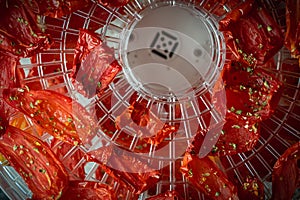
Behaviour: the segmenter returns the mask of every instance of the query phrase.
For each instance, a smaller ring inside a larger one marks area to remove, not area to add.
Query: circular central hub
[[[157,3],[146,7],[134,16],[131,22],[123,33],[123,40],[121,46],[121,56],[124,66],[124,71],[127,78],[136,90],[158,98],[167,98],[176,96],[178,98],[197,93],[213,84],[213,81],[217,76],[222,66],[222,61],[220,53],[221,39],[218,35],[216,25],[216,21],[205,12],[190,6],[178,4],[167,5],[165,4],[161,5]]]

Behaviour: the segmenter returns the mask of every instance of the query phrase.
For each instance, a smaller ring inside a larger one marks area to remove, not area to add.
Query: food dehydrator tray
[[[176,184],[183,185],[185,199],[206,199],[202,193],[194,193],[195,189],[190,185],[184,177],[178,178],[175,174],[179,171],[177,159],[181,157],[197,131],[196,123],[203,129],[209,129],[213,127],[222,127],[224,113],[217,111],[218,103],[210,101],[209,96],[213,94],[214,88],[226,60],[225,55],[227,50],[224,41],[224,37],[218,30],[218,21],[235,6],[224,4],[224,13],[220,17],[210,14],[221,5],[217,2],[213,5],[206,5],[207,1],[199,1],[196,9],[194,1],[187,1],[171,0],[167,1],[151,0],[134,0],[122,8],[116,8],[104,6],[94,1],[84,8],[61,18],[41,17],[41,23],[45,25],[46,31],[53,36],[54,44],[50,49],[40,53],[32,58],[21,59],[19,69],[24,70],[25,74],[31,69],[36,68],[38,75],[25,78],[25,83],[31,83],[36,82],[42,88],[61,92],[79,102],[96,117],[99,126],[114,120],[130,105],[130,98],[134,95],[147,100],[147,105],[151,105],[151,110],[159,116],[162,121],[175,124],[181,124],[176,136],[170,136],[168,145],[158,151],[152,146],[146,153],[142,153],[142,157],[156,163],[158,171],[167,166],[170,175],[164,177],[155,187],[139,195],[139,199],[144,199],[165,189],[173,190]],[[261,137],[253,150],[236,155],[223,157],[228,167],[224,169],[226,173],[235,174],[237,180],[242,183],[244,170],[261,180],[265,187],[265,198],[270,200],[272,189],[271,179],[273,166],[282,153],[292,144],[300,140],[299,126],[300,112],[299,92],[300,84],[300,68],[293,68],[293,72],[285,66],[296,62],[284,46],[275,56],[276,67],[268,69],[269,73],[283,81],[284,89],[278,106],[272,116],[261,124]],[[70,79],[74,51],[78,37],[80,28],[89,29],[96,32],[106,44],[114,49],[115,56],[123,65],[123,72],[119,73],[114,81],[101,97],[95,96],[89,99],[82,96],[76,89]],[[5,161],[0,163],[0,186],[9,198],[16,200],[30,198],[32,194],[18,173]],[[79,151],[84,154],[101,146],[103,141],[119,145],[118,138],[120,132],[114,131],[109,135],[100,130],[92,143],[72,147],[61,159],[63,163]],[[95,174],[99,167],[97,163],[87,162],[83,156],[73,170],[67,167],[71,178],[78,179],[73,172],[78,168],[83,166],[85,170],[85,180],[98,181],[105,183],[110,183],[109,175],[105,173],[97,180]],[[285,29],[285,8],[283,2],[265,0],[264,3],[278,24]],[[130,151],[141,148],[137,145],[139,138],[129,127],[123,128],[133,135],[131,144],[123,148]],[[27,131],[35,131],[34,123],[27,117],[18,115],[14,118],[24,117],[26,124],[23,129]],[[43,141],[50,142],[53,138],[47,133],[40,137]],[[128,190],[122,199],[133,199],[133,194]],[[176,116],[175,111],[179,107],[182,115]],[[153,67],[146,64],[154,62],[160,63]],[[117,192],[120,186],[115,182],[114,188]],[[202,148],[202,154],[208,153]],[[59,143],[52,148],[59,148]],[[192,67],[180,68],[184,65]],[[200,31],[201,37],[196,36]]]

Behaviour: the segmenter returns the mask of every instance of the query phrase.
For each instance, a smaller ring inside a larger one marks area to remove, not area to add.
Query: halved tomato
[[[284,41],[283,34],[279,26],[263,7],[261,7],[253,0],[248,0],[227,14],[219,23],[219,27],[220,31],[223,31],[225,36],[227,45],[238,59],[252,66],[261,65],[265,63],[271,58],[280,50],[283,45]]]
[[[101,183],[88,181],[70,181],[67,189],[62,195],[60,199],[63,200],[77,200],[75,199],[82,200],[117,200],[114,193],[115,193],[111,187],[107,185]]]
[[[188,181],[200,191],[208,198],[213,199],[225,200],[231,199],[233,200],[238,199],[237,192],[237,188],[229,181],[224,173],[218,168],[214,162],[207,157],[201,158],[188,152],[184,156],[181,171]]]
[[[50,0],[52,1],[46,0],[25,0],[26,6],[35,13],[40,15],[51,16],[49,17],[59,18],[66,15],[70,14],[75,11],[79,9],[83,8],[88,5],[89,0]]]
[[[57,159],[55,154],[51,150],[45,143],[32,135],[11,126],[7,126],[6,133],[0,137],[0,151],[5,157],[9,162],[23,178],[32,192],[33,194],[33,199],[58,199],[66,188],[68,184],[68,174],[61,162]]]
[[[298,142],[288,148],[278,160],[275,164],[273,168],[272,179],[272,200],[277,200],[290,199],[292,198],[295,191],[300,184],[300,142]]]
[[[36,17],[24,4],[19,2],[16,0],[12,0],[6,1],[0,1],[0,16],[1,20],[0,25],[0,51],[4,52],[5,54],[18,56],[19,57],[29,57],[44,50],[49,48],[52,42],[50,35],[43,33],[38,26],[35,17]]]
[[[161,176],[158,170],[152,169],[150,165],[137,154],[135,154],[111,145],[112,146],[102,147],[96,150],[88,152],[88,154],[86,157],[87,161],[95,162],[100,164],[102,169],[119,183],[127,188],[136,194],[139,194],[145,191],[154,185],[159,181]]]
[[[47,90],[34,91],[27,88],[23,89],[8,89],[4,90],[4,98],[7,103],[32,119],[37,124],[46,130],[50,134],[56,138],[73,145],[85,144],[88,145],[95,132],[94,132],[96,123],[92,117],[83,106],[69,97],[53,91]]]
[[[75,88],[81,93],[87,97],[90,98],[96,94],[100,96],[113,80],[115,77],[122,69],[121,67],[115,59],[113,50],[110,48],[94,33],[84,29],[80,29],[79,37],[75,51],[73,70],[71,77]]]

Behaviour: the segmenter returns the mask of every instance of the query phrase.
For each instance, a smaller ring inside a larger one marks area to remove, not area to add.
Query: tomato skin
[[[170,143],[168,140],[165,140],[169,135],[174,133],[178,130],[180,125],[179,123],[175,123],[171,125],[167,123],[163,123],[154,113],[150,112],[150,109],[145,105],[147,104],[145,99],[140,100],[142,101],[137,102],[137,95],[133,94],[129,101],[130,105],[129,108],[125,108],[123,112],[118,116],[117,115],[116,120],[106,119],[101,123],[100,127],[104,133],[109,137],[113,137],[114,133],[118,130],[118,136],[114,140],[118,145],[123,147],[129,149],[133,140],[134,134],[122,129],[125,126],[129,126],[138,134],[139,138],[134,149],[130,150],[138,153],[149,153],[151,148],[155,147],[156,150],[160,149]],[[112,94],[104,94],[100,99],[101,104],[103,104],[104,108],[100,108],[97,104],[95,107],[97,117],[100,121],[105,114],[103,111],[104,109],[110,110],[112,106]],[[181,112],[178,105],[174,107],[176,118],[180,118]],[[156,123],[149,123],[150,119]],[[170,108],[165,108],[168,113]]]
[[[52,1],[46,0],[22,0],[30,10],[37,14],[56,18],[60,18],[63,16],[70,14],[75,11],[79,9],[83,8],[87,5],[89,1],[87,0],[50,0]]]
[[[210,155],[217,156],[233,155],[235,154],[244,152],[252,150],[256,144],[259,139],[260,135],[260,128],[258,123],[245,120],[237,120],[228,118],[223,128],[219,138],[217,142],[213,147],[211,151]]]
[[[117,75],[118,73],[122,71],[122,68],[120,64],[115,60],[110,64],[100,77],[99,81],[101,84],[101,86],[97,86],[97,95],[100,96],[104,93],[106,88],[108,88],[109,85],[114,79]]]
[[[299,59],[299,64],[300,66],[300,1],[298,0],[286,0],[286,24],[287,28],[285,36],[285,45],[291,52],[292,57],[297,58]]]
[[[187,152],[184,156],[182,165],[180,169],[183,174],[193,186],[194,186],[200,191],[208,198],[219,200],[224,199],[238,199],[237,194],[237,188],[228,180],[223,172],[216,166],[214,162],[209,159],[208,157],[200,158],[197,156],[191,154]]]
[[[264,187],[263,183],[256,178],[255,178],[248,176],[242,186],[239,188],[238,193],[239,198],[245,200],[261,200],[265,199],[264,192]]]
[[[279,80],[263,69],[259,68],[252,69],[250,66],[233,60],[230,65],[224,67],[222,75],[226,101],[223,103],[226,107],[226,112],[224,118],[224,126],[218,130],[211,129],[210,131],[216,131],[214,138],[218,138],[209,155],[217,156],[232,155],[253,149],[260,136],[260,129],[259,123],[264,120],[268,119],[274,112],[279,101],[283,89],[282,84]],[[197,154],[200,148],[203,144],[203,139],[206,135],[208,130],[200,130],[196,135],[190,149],[193,148]],[[224,93],[220,90],[215,90],[215,96],[219,96],[219,99],[224,98]]]
[[[24,89],[6,89],[4,92],[4,98],[7,103],[32,119],[37,124],[46,130],[50,134],[56,138],[73,145],[88,144],[94,132],[95,122],[88,112],[78,103],[72,100],[71,98],[56,92],[48,90],[44,90],[36,91]]]
[[[69,176],[69,180],[84,180],[85,178],[85,172],[84,165],[82,165],[78,166],[78,164],[84,156],[84,154],[80,149],[75,146],[72,145],[61,141],[55,138],[52,139],[50,146],[52,150],[55,154],[58,159],[61,160],[62,164],[66,167],[66,169],[70,171]],[[67,158],[64,156],[68,155],[68,157]]]
[[[177,131],[176,127],[162,122],[147,106],[147,101],[146,100],[139,102],[135,101],[121,115],[116,118],[116,126],[119,130],[123,127],[128,126],[132,127],[141,138],[143,140],[147,143],[157,146],[167,137],[173,133]]]
[[[82,200],[116,200],[116,198],[112,189],[112,188],[107,185],[96,182],[84,181],[83,182],[79,181],[70,181],[67,189],[62,195],[60,199],[63,200],[77,200],[75,199]]]
[[[180,197],[182,196],[179,196],[178,192],[174,191],[167,191],[167,192],[153,196],[146,199],[147,200],[184,200]]]
[[[231,66],[225,69],[223,73],[223,79],[225,86],[227,103],[226,103],[228,111],[234,115],[235,113],[237,118],[246,118],[251,121],[259,121],[263,120],[268,119],[275,110],[280,98],[283,89],[283,85],[280,80],[275,77],[265,70],[261,68],[252,69],[250,66],[239,63],[241,62],[232,61]]]
[[[279,51],[283,45],[283,35],[281,29],[267,12],[264,8],[260,7],[252,0],[248,0],[226,15],[224,19],[219,22],[219,30],[224,31],[228,48],[236,55],[238,59],[252,66],[261,65],[265,63]]]
[[[22,4],[14,0],[10,1],[4,1],[0,2],[1,6],[1,11],[0,15],[1,19],[0,28],[0,50],[6,54],[10,55],[14,55],[20,57],[29,57],[34,55],[37,53],[47,49],[51,47],[52,41],[50,35],[43,33],[39,28],[36,22],[35,15]]]
[[[101,40],[96,34],[85,29],[80,29],[79,37],[75,51],[73,70],[72,76],[72,81],[76,89],[81,93],[87,97],[90,98],[96,94],[100,96],[112,81],[115,77],[122,69],[121,67],[115,59],[113,50],[107,46]]]
[[[148,166],[147,162],[139,158],[138,154],[135,154],[119,149],[115,146],[109,146],[105,147],[102,147],[96,150],[89,152],[86,157],[87,161],[95,162],[100,164],[101,168],[119,183],[135,193],[135,194],[139,194],[145,191],[157,183],[160,179],[160,173]]]
[[[17,87],[20,86],[20,82],[18,79],[17,72],[17,68],[16,70],[18,60],[17,57],[13,56],[5,55],[4,53],[0,52],[0,68],[1,72],[0,79],[0,89]]]
[[[300,183],[300,166],[299,168],[300,160],[300,142],[297,142],[286,150],[277,161],[274,166],[273,168],[272,179],[272,200],[279,200],[292,199],[294,193]]]
[[[68,183],[68,174],[60,161],[56,159],[55,155],[47,145],[42,141],[32,135],[28,134],[21,130],[8,125],[6,132],[0,139],[0,151],[14,168],[16,169],[23,178],[32,192],[33,192],[33,199],[58,199],[63,191],[64,191]]]
[[[11,116],[15,113],[16,113],[16,110],[10,106],[1,98],[0,99],[0,136],[5,133],[7,128],[9,124],[9,120]]]

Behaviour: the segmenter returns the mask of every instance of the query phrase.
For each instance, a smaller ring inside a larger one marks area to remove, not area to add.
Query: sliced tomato
[[[226,86],[225,85],[227,103],[226,103],[228,111],[229,112],[236,116],[236,118],[246,118],[252,121],[260,121],[269,118],[276,108],[280,98],[283,87],[283,84],[275,77],[269,72],[263,69],[259,68],[253,70],[250,66],[242,64],[243,63],[232,61],[230,67],[226,69],[223,73],[223,80]]]
[[[105,114],[104,110],[110,110],[112,106],[112,94],[105,94],[98,103],[102,106],[96,105],[95,107],[97,118],[102,121],[103,121],[100,125],[100,127],[105,134],[109,137],[114,139],[115,143],[124,148],[129,149],[134,139],[134,134],[140,134],[138,139],[136,142],[135,147],[131,150],[138,153],[144,153],[149,152],[151,148],[155,147],[156,150],[165,146],[170,143],[166,138],[173,133],[175,133],[179,128],[179,124],[175,123],[171,125],[163,122],[146,107],[144,99],[140,103],[136,102],[137,98],[137,94],[133,94],[129,101],[130,107],[126,109],[117,117],[116,121],[108,118],[101,120]],[[175,109],[175,117],[178,118],[180,117],[181,113],[179,106],[180,105],[176,105],[174,109]],[[134,130],[133,132],[127,130],[121,130],[126,126]],[[151,116],[151,120],[155,120],[159,124],[152,123],[148,123]],[[169,112],[169,108],[165,108],[166,112]],[[114,136],[116,133],[117,137]]]
[[[183,174],[191,184],[204,194],[207,198],[214,199],[222,199],[226,200],[231,199],[238,199],[237,194],[237,188],[229,181],[224,173],[217,167],[215,163],[208,158],[209,157],[200,158],[187,152],[184,156],[182,166],[180,169]]]
[[[35,15],[22,4],[15,0],[8,1],[0,1],[1,6],[0,13],[1,20],[0,27],[0,50],[7,54],[12,54],[21,57],[29,57],[37,53],[49,48],[52,42],[50,35],[43,33],[39,28],[36,22]]]
[[[77,200],[75,199],[82,200],[116,200],[116,198],[112,189],[112,188],[107,185],[101,183],[88,181],[82,181],[84,182],[76,181],[70,181],[67,189],[63,194],[60,199],[63,200]]]
[[[84,156],[84,152],[83,152],[78,148],[77,147],[67,143],[61,141],[55,138],[51,141],[51,143],[50,147],[55,154],[56,156],[63,164],[69,172],[69,179],[72,180],[84,180],[85,176],[85,172],[84,165],[80,163],[82,158],[83,160]]]
[[[217,142],[213,147],[211,151],[211,155],[216,156],[232,155],[252,150],[255,146],[260,136],[260,128],[258,123],[251,121],[239,119],[233,119],[227,115],[226,123],[224,125],[219,138]]]
[[[260,137],[259,130],[259,123],[263,120],[268,119],[275,110],[280,98],[282,90],[282,83],[268,72],[260,68],[253,69],[248,65],[236,61],[232,61],[230,66],[226,67],[225,68],[222,74],[226,93],[226,99],[227,113],[225,117],[225,123],[217,142],[212,149],[211,154],[220,156],[227,155],[231,155],[247,151],[252,150]]]
[[[183,198],[181,198],[181,196],[177,193],[179,192],[173,191],[168,191],[162,194],[159,194],[148,198],[145,200],[183,200]]]
[[[28,87],[27,89],[8,89],[4,91],[4,98],[7,103],[20,111],[32,119],[37,124],[46,130],[50,134],[56,138],[73,145],[85,144],[89,144],[90,140],[93,136],[95,125],[95,121],[87,111],[77,102],[72,100],[71,98],[56,92],[48,90],[33,91],[33,90],[28,91]]]
[[[45,131],[45,130],[38,125],[31,121],[29,124],[29,122],[25,115],[20,112],[16,113],[18,114],[13,115],[13,118],[12,116],[9,122],[9,126],[10,125],[17,128],[25,131],[26,133],[31,134],[37,137],[40,137],[44,135]]]
[[[298,187],[300,186],[300,142],[297,142],[286,150],[281,156],[275,164],[273,168],[272,179],[272,200],[292,199],[293,195]]]
[[[219,29],[224,32],[225,37],[228,48],[242,61],[252,66],[264,64],[266,62],[276,54],[280,50],[283,45],[283,40],[284,42],[282,31],[278,25],[265,9],[261,7],[253,0],[247,0],[242,4],[235,9],[228,13],[219,23]]]
[[[87,0],[50,0],[52,1],[46,0],[25,0],[26,6],[35,13],[41,15],[49,16],[50,17],[59,18],[66,15],[70,14],[75,11],[79,9],[83,8],[87,5],[89,1]]]
[[[148,143],[156,146],[162,142],[165,138],[169,136],[173,133],[177,131],[175,126],[170,125],[161,121],[147,106],[147,100],[143,100],[141,101],[136,101],[127,109],[119,116],[117,117],[115,121],[117,129],[121,129],[128,126],[134,129],[136,134],[143,140]]]
[[[246,178],[241,187],[239,188],[238,193],[239,199],[248,200],[261,200],[265,199],[264,191],[264,187],[263,183],[256,178],[254,177],[249,177],[251,176],[247,177]]]
[[[51,150],[45,143],[37,138],[18,129],[11,126],[8,126],[5,134],[1,136],[0,141],[0,151],[5,157],[9,162],[11,166],[15,168],[25,181],[33,194],[33,199],[58,199],[68,184],[68,174],[61,162],[57,159],[55,154]]]
[[[260,136],[260,130],[257,122],[253,122],[241,119],[236,120],[231,117],[225,116],[228,118],[225,123],[222,127],[218,127],[207,129],[202,130],[199,129],[187,149],[187,152],[198,155],[202,157],[206,155],[216,156],[233,155],[239,153],[248,151],[254,148]],[[209,137],[209,139],[205,140],[206,137]]]
[[[9,120],[11,116],[15,113],[16,113],[16,110],[14,109],[10,106],[1,98],[0,99],[0,136],[6,132],[6,128],[7,128],[9,124]]]
[[[16,69],[18,61],[17,57],[7,55],[1,52],[0,53],[0,68],[1,72],[0,79],[0,89],[9,88],[19,87],[20,85],[17,74],[17,69]]]
[[[139,194],[145,191],[157,183],[160,179],[160,173],[156,170],[152,169],[146,161],[140,158],[138,154],[131,153],[120,149],[115,146],[110,146],[106,147],[102,147],[96,150],[89,152],[86,157],[87,161],[95,162],[100,164],[102,169],[112,177],[119,183],[127,188],[136,194]]]
[[[80,29],[79,37],[75,51],[73,72],[71,76],[73,84],[78,91],[83,94],[89,98],[96,94],[101,95],[115,77],[122,69],[121,67],[115,59],[113,50],[104,44],[98,36],[94,33],[84,29]]]
[[[285,45],[291,52],[292,57],[297,58],[298,58],[300,63],[300,0],[286,0],[286,26],[287,28],[285,36]]]

